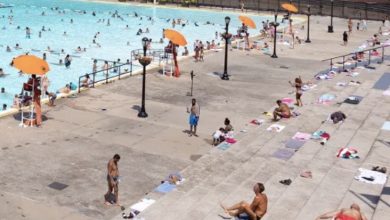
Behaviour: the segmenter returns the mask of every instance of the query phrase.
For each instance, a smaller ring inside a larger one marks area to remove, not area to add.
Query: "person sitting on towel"
[[[290,118],[291,116],[291,112],[287,104],[283,103],[282,102],[281,100],[277,100],[276,103],[277,103],[279,107],[275,109],[273,113],[274,121],[280,120],[278,118],[278,117],[283,118]]]
[[[48,106],[53,107],[55,106],[54,101],[55,101],[57,97],[56,93],[46,91],[45,95],[46,94],[49,98],[49,101]]]
[[[259,220],[266,214],[267,210],[268,199],[266,194],[264,192],[265,188],[263,184],[261,183],[256,183],[253,188],[253,190],[255,194],[255,196],[251,204],[248,203],[244,201],[242,201],[230,207],[226,207],[221,204],[220,204],[224,211],[225,212],[222,217],[225,218],[237,217],[240,219]]]
[[[368,220],[360,210],[360,208],[357,204],[353,203],[350,207],[351,208],[344,208],[340,210],[329,212],[322,215],[316,218],[316,220],[326,219],[345,220]]]
[[[212,145],[214,146],[218,146],[217,145],[225,140],[224,136],[225,130],[222,128],[220,128],[214,132],[212,136],[213,136],[213,141]]]

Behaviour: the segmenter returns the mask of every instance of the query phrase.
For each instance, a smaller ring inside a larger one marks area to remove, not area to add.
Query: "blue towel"
[[[172,184],[171,184],[167,181],[165,181],[165,182],[159,185],[154,191],[163,193],[167,193],[172,191],[172,190],[176,188],[176,185]]]
[[[223,150],[228,150],[226,149],[230,148],[231,144],[227,143],[228,142],[224,142],[220,143],[217,147],[218,149]]]
[[[381,77],[375,84],[373,87],[374,89],[383,90],[387,90],[390,86],[390,73],[384,73]]]

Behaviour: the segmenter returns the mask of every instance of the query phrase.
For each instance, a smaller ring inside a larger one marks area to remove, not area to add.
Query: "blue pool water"
[[[50,82],[49,91],[55,91],[63,87],[66,83],[78,81],[78,77],[92,71],[92,59],[113,60],[121,59],[123,61],[130,59],[130,51],[141,48],[141,39],[146,36],[158,42],[162,36],[162,28],[172,28],[171,22],[167,22],[168,19],[177,19],[188,20],[188,24],[184,27],[176,25],[175,29],[181,32],[187,38],[189,51],[193,50],[192,45],[195,40],[210,41],[215,38],[215,31],[223,32],[224,24],[224,17],[228,15],[232,18],[230,28],[234,33],[240,25],[238,14],[226,12],[214,12],[202,10],[174,9],[154,7],[148,6],[144,7],[125,4],[115,4],[68,0],[0,0],[3,5],[12,4],[12,8],[0,8],[0,66],[7,75],[0,78],[0,87],[6,88],[6,94],[0,94],[0,105],[5,104],[11,107],[13,96],[21,91],[22,83],[27,80],[27,75],[19,76],[18,71],[9,65],[13,57],[29,52],[31,54],[41,57],[45,51],[51,69],[48,75]],[[70,69],[57,65],[60,59],[64,59],[66,54],[74,55]],[[262,20],[272,20],[272,17],[260,16],[251,16],[260,28]],[[136,36],[138,28],[145,30],[147,26],[151,33]],[[167,43],[166,39],[164,44],[152,43],[152,49],[162,49]],[[98,48],[92,41],[96,32],[101,32],[96,41],[102,46]],[[31,38],[26,37],[25,27],[31,28]],[[76,53],[76,47],[87,48],[86,52]],[[115,18],[111,16],[116,10],[123,19]],[[48,46],[57,53],[46,52]],[[249,30],[252,35],[258,33],[258,30]],[[12,52],[6,52],[7,45],[11,47]],[[22,49],[14,49],[17,42]],[[99,61],[98,68],[102,67],[103,63]],[[134,11],[141,17],[134,17]],[[155,22],[150,21],[147,17],[152,17]],[[205,24],[209,21],[215,25]],[[92,12],[96,12],[96,16],[92,16]],[[110,18],[110,26],[106,25]],[[42,31],[43,25],[47,31]],[[99,18],[105,22],[98,22]],[[60,53],[63,48],[65,53]],[[38,36],[41,30],[41,37]]]

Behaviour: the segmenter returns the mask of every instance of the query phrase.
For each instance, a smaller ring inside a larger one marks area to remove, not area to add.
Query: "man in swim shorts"
[[[189,136],[191,136],[193,135],[197,137],[198,136],[196,133],[198,122],[199,121],[200,109],[199,105],[196,103],[196,99],[192,99],[192,105],[189,112],[188,107],[187,110],[190,114],[189,119],[190,129]]]
[[[225,214],[220,216],[227,218],[233,217],[243,218],[251,220],[259,220],[266,214],[268,201],[267,197],[265,193],[263,193],[265,189],[264,185],[261,183],[256,183],[253,188],[255,195],[251,204],[248,203],[244,201],[242,201],[236,204],[229,208],[225,207],[221,204],[221,206],[224,210]]]
[[[276,103],[277,103],[279,107],[275,109],[273,113],[274,121],[277,121],[278,119],[278,117],[283,118],[289,118],[291,117],[291,113],[289,108],[287,104],[283,103],[282,102],[281,100],[277,100]]]
[[[120,159],[120,155],[119,154],[115,154],[113,158],[109,160],[109,161],[107,165],[107,174],[108,190],[106,194],[104,196],[106,205],[111,205],[111,201],[112,202],[116,203],[114,204],[119,206],[119,191],[118,187],[119,181],[119,176],[118,163]],[[114,190],[115,200],[113,201],[110,200],[110,195]]]

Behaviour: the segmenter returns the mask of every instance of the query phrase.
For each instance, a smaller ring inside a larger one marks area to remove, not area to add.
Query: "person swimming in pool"
[[[6,52],[11,52],[11,48],[7,45],[6,50]]]
[[[0,68],[0,77],[4,77],[6,75],[3,70],[4,69]]]
[[[68,68],[69,68],[71,64],[71,60],[72,60],[69,54],[67,54],[65,58],[65,67]]]
[[[28,27],[26,27],[26,38],[30,39],[31,37],[31,29]]]

